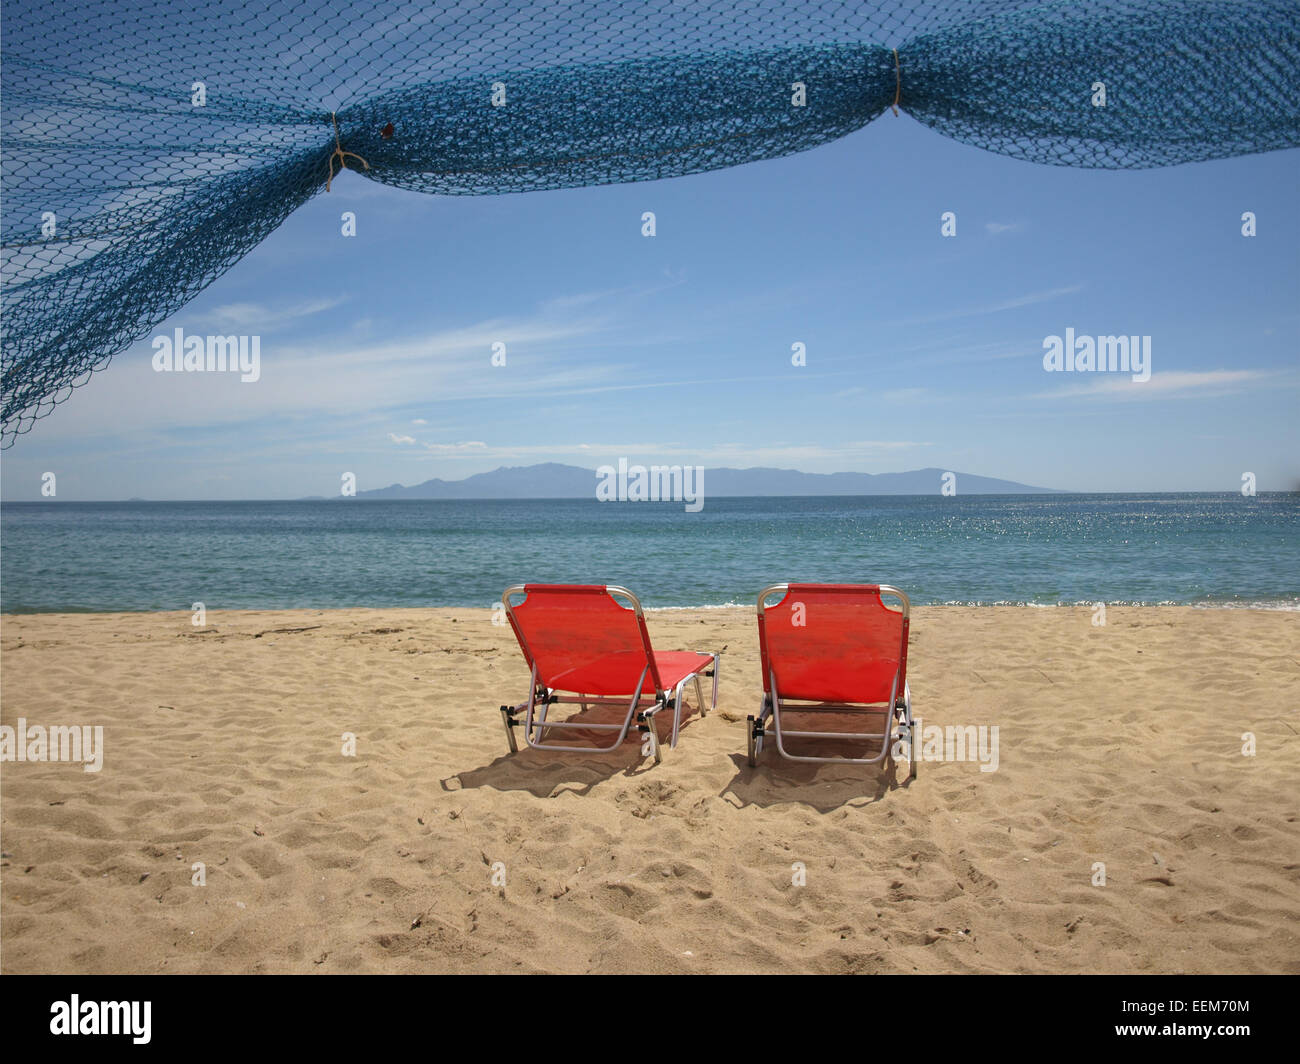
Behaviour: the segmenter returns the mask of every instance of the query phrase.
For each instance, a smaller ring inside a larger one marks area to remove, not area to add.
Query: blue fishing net
[[[357,0],[87,0],[59,3],[3,0],[0,258],[3,393],[0,440],[7,447],[91,374],[192,298],[346,168],[387,184],[439,194],[493,194],[672,177],[786,155],[844,136],[892,107],[952,138],[1032,162],[1096,168],[1154,167],[1300,146],[1300,3],[1295,0],[798,0]]]

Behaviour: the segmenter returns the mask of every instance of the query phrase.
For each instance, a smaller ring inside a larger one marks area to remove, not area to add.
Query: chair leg
[[[675,749],[677,743],[680,726],[682,700],[686,682],[684,679],[677,687],[675,692],[673,725],[671,737],[670,747]]]
[[[919,736],[912,717],[910,703],[910,694],[906,694],[903,703],[896,703],[894,710],[897,724],[897,738],[890,736],[891,760],[898,762],[896,753],[901,751],[905,742],[909,764],[908,780],[917,779],[921,745]]]
[[[763,748],[766,719],[768,712],[768,700],[765,696],[760,707],[760,713],[758,717],[748,716],[747,721],[748,734],[747,738],[748,760],[750,767],[757,767],[757,762]]]
[[[540,707],[534,727],[535,741],[538,743],[544,743],[546,731],[545,724],[549,709],[549,704],[544,698],[539,703]]]
[[[905,683],[904,702],[904,711],[907,722],[908,730],[911,741],[911,757],[909,771],[909,780],[915,780],[918,776],[918,770],[921,753],[921,740],[912,714],[910,692]]]
[[[649,711],[640,715],[639,730],[648,737],[650,752],[655,764],[660,764],[662,760],[662,754],[654,719],[654,715],[661,707],[657,706]]]
[[[514,729],[517,725],[510,707],[502,705],[500,709],[505,727],[510,751],[512,754],[518,752],[517,742],[514,733]]]

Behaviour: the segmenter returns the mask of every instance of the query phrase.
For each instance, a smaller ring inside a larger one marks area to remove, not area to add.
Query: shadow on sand
[[[618,775],[635,778],[655,768],[634,722],[623,743],[616,750],[589,753],[553,752],[531,748],[524,744],[522,726],[516,730],[520,745],[518,753],[506,753],[484,767],[456,774],[440,781],[444,791],[486,787],[503,791],[525,791],[539,797],[553,797],[565,791],[585,796],[595,784]],[[624,715],[613,707],[594,707],[588,711],[573,714],[566,720],[576,723],[621,723]],[[610,742],[610,732],[571,731],[560,741],[565,745],[590,745],[594,748]],[[672,756],[669,746],[672,729],[672,712],[662,710],[655,718],[656,732],[665,758]],[[679,742],[686,741],[690,725],[700,717],[695,707],[683,702]]]
[[[750,767],[744,753],[730,755],[737,772],[720,793],[721,797],[737,808],[753,805],[765,808],[785,803],[798,803],[823,812],[831,812],[847,805],[862,806],[878,802],[893,790],[906,790],[916,782],[908,778],[909,764],[888,759],[880,765],[847,764],[832,762],[814,764],[791,761],[781,757],[770,741],[755,767]],[[835,750],[807,746],[789,752],[804,755],[828,756],[845,753],[842,746]],[[878,751],[877,747],[850,752],[851,756],[869,756]]]

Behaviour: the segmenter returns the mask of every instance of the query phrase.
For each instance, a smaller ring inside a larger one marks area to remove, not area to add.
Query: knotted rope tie
[[[901,95],[901,72],[899,62],[899,58],[897,49],[893,49],[893,53],[896,75],[896,92],[892,107],[895,116],[899,115],[899,106]]]
[[[350,156],[361,161],[366,170],[370,169],[367,161],[357,153],[346,151],[342,149],[339,131],[335,113],[331,113],[331,119],[333,124],[336,140],[336,148],[328,159],[329,173],[327,180],[327,192],[330,191],[332,179],[335,175],[333,169],[333,163],[335,156],[340,160],[340,173],[347,167],[346,158]]]

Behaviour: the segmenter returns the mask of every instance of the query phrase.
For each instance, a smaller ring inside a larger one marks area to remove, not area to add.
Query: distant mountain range
[[[747,496],[930,495],[939,494],[945,470],[930,468],[904,472],[873,474],[849,472],[821,474],[761,467],[742,469],[705,467],[703,481],[704,497]],[[545,463],[529,466],[505,467],[453,481],[433,479],[411,486],[395,484],[382,488],[357,492],[356,498],[387,499],[474,499],[593,498],[598,480],[595,470],[556,463]],[[1051,493],[1057,489],[1036,487],[1000,479],[954,471],[957,495]]]

